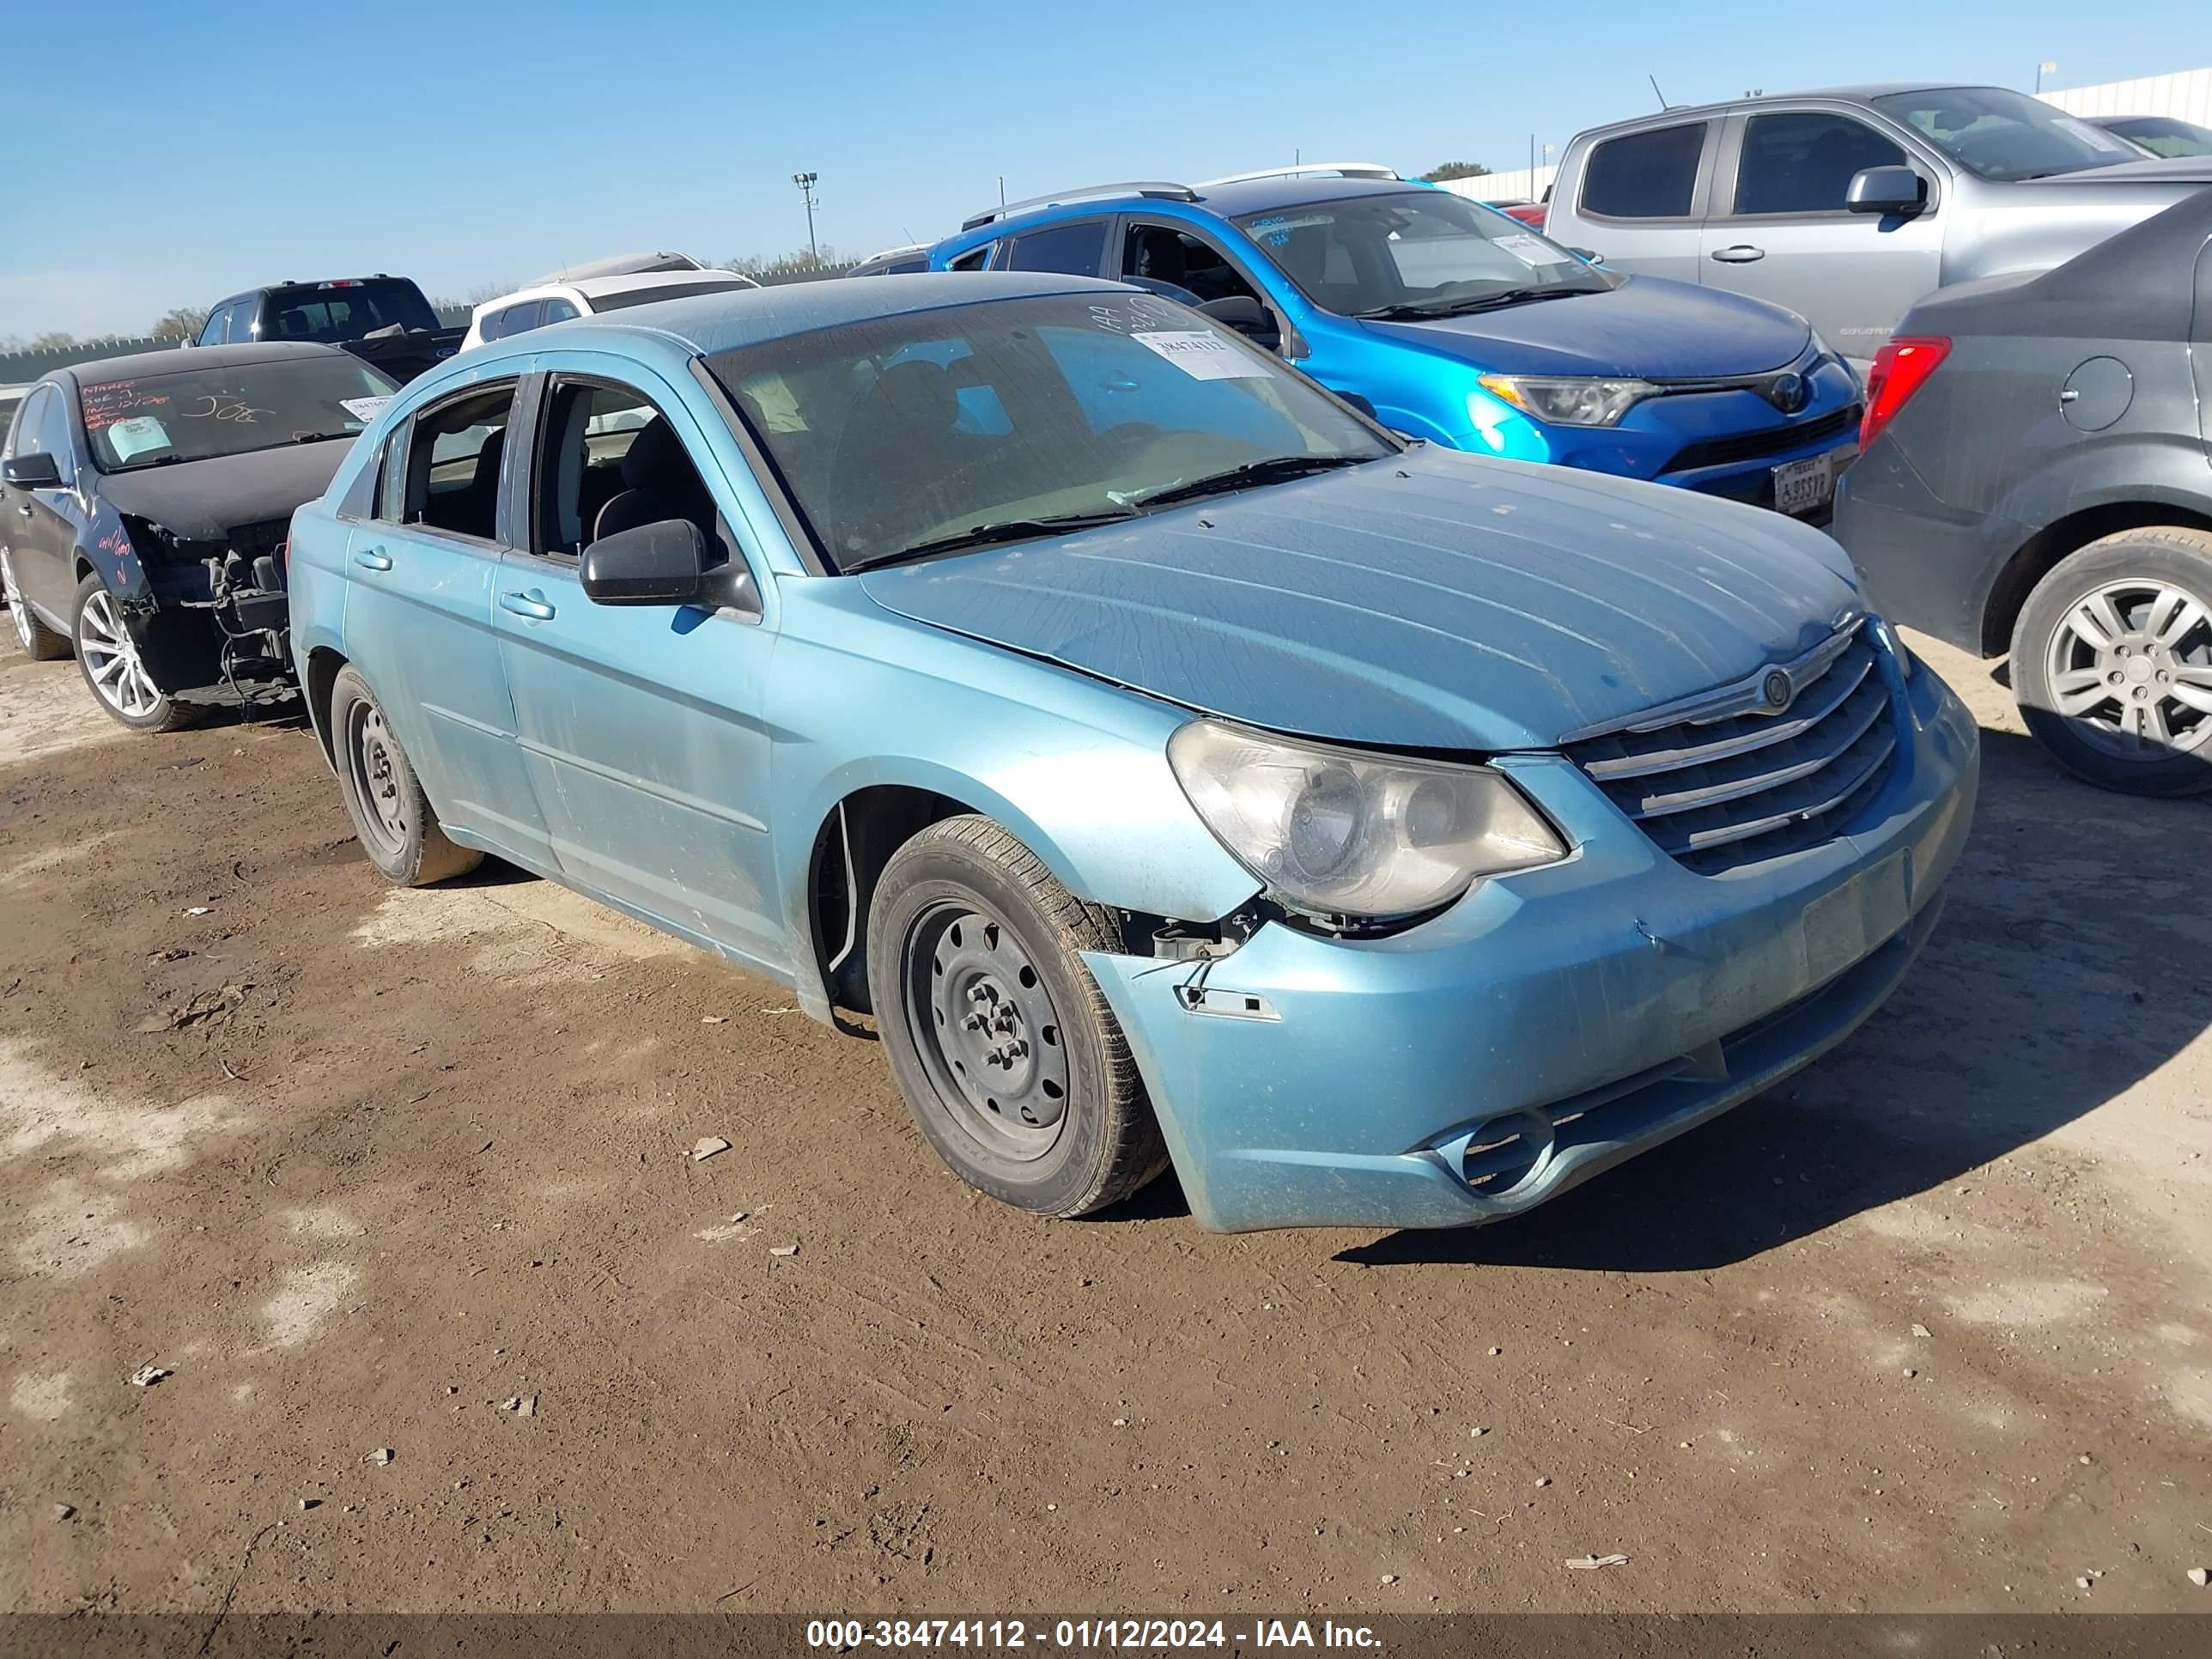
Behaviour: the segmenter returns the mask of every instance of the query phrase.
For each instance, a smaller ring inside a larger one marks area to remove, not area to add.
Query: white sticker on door
[[[1269,372],[1265,364],[1246,355],[1222,337],[1204,331],[1166,331],[1134,333],[1130,337],[1175,364],[1194,378],[1204,380],[1244,378],[1267,379]]]

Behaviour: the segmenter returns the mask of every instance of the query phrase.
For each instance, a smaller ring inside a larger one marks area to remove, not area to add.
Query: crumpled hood
[[[1792,363],[1810,343],[1809,325],[1789,311],[1744,296],[1662,278],[1633,276],[1611,291],[1524,303],[1495,311],[1425,321],[1368,322],[1364,327],[1395,341],[1459,357],[1492,373],[1632,376],[1668,380],[1731,377],[1764,373]]]
[[[866,573],[857,578],[872,600],[901,615],[1059,663],[1203,712],[1288,733],[1403,750],[1493,750],[1550,747],[1567,733],[1725,683],[1809,648],[1856,605],[1856,580],[1844,552],[1821,533],[1766,512],[1677,490],[1558,467],[1474,458],[1423,446],[1395,460],[1175,508],[1121,526]]]
[[[218,540],[236,526],[289,518],[297,507],[321,495],[352,447],[348,442],[331,440],[100,476],[97,493],[121,513],[148,520],[184,540]]]

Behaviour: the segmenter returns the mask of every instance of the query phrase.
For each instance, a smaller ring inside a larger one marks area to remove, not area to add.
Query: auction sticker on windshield
[[[1496,239],[1495,246],[1526,264],[1534,267],[1574,263],[1574,256],[1530,234],[1510,234]]]
[[[1201,331],[1170,331],[1135,333],[1128,337],[1178,367],[1195,379],[1208,380],[1238,378],[1267,379],[1271,372],[1265,364],[1245,355],[1220,337]]]

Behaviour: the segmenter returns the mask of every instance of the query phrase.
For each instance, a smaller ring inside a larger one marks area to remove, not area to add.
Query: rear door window
[[[491,316],[484,331],[484,337],[489,340],[504,338],[538,326],[543,309],[542,302],[532,301],[504,307]]]
[[[1008,255],[997,268],[1096,276],[1102,271],[1108,225],[1103,219],[1054,226],[1023,234],[1013,238]]]
[[[1855,118],[1827,112],[1805,111],[1755,114],[1745,125],[1734,195],[1734,213],[1739,216],[1846,212],[1846,193],[1853,176],[1867,167],[1909,165],[1900,146]]]
[[[1580,197],[1581,210],[1595,216],[1627,219],[1682,218],[1690,215],[1709,124],[1694,122],[1627,134],[1601,142],[1593,149],[1584,171]]]
[[[466,393],[416,416],[407,437],[404,475],[386,491],[378,517],[387,517],[396,510],[401,523],[489,542],[496,538],[501,471],[517,383],[509,381]]]

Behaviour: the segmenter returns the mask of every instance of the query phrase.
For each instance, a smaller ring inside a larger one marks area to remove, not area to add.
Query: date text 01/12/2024
[[[1230,1630],[1224,1620],[1146,1619],[1064,1619],[1052,1621],[1001,1619],[935,1619],[928,1620],[832,1620],[808,1621],[805,1638],[808,1647],[843,1652],[861,1648],[912,1649],[969,1647],[997,1649],[1048,1648],[1059,1650],[1229,1648],[1322,1648],[1375,1650],[1381,1643],[1370,1626],[1292,1620],[1262,1620],[1246,1629]]]

